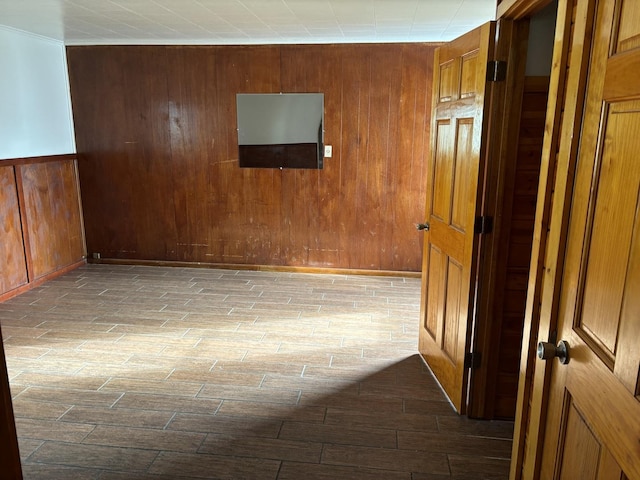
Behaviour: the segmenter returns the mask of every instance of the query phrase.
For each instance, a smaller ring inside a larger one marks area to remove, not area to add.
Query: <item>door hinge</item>
[[[469,352],[465,354],[464,361],[464,368],[469,369],[476,369],[480,367],[481,357],[479,352]]]
[[[500,60],[492,60],[487,62],[487,71],[486,80],[489,82],[500,82],[506,80],[507,66],[507,62]]]
[[[481,216],[476,218],[474,226],[474,232],[477,234],[487,234],[492,233],[493,229],[493,218],[489,216]]]

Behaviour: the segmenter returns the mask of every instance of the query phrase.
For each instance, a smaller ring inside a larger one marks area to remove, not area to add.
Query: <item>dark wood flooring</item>
[[[417,353],[420,279],[405,278],[128,266],[88,265],[0,305],[0,313],[25,479],[163,480],[168,479],[330,479],[375,480],[507,479],[513,423],[475,421],[456,415]]]

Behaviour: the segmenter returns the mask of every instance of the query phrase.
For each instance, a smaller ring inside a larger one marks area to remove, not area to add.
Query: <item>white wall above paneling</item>
[[[61,154],[74,153],[75,147],[65,49],[64,44],[60,41],[50,39],[5,27],[0,27],[0,107],[0,159],[17,158]]]

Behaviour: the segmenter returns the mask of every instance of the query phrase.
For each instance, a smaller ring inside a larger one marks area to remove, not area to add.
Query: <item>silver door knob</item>
[[[557,357],[561,364],[567,364],[569,360],[569,344],[565,341],[560,341],[557,346],[553,345],[552,343],[546,342],[538,342],[537,353],[539,359],[548,360]]]
[[[429,231],[430,227],[430,224],[428,223],[420,223],[416,225],[417,230],[420,230]]]

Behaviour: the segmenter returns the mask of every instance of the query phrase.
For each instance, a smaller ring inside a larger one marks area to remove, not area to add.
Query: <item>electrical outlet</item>
[[[324,157],[329,158],[333,157],[332,156],[332,146],[330,145],[325,145],[324,148]]]

